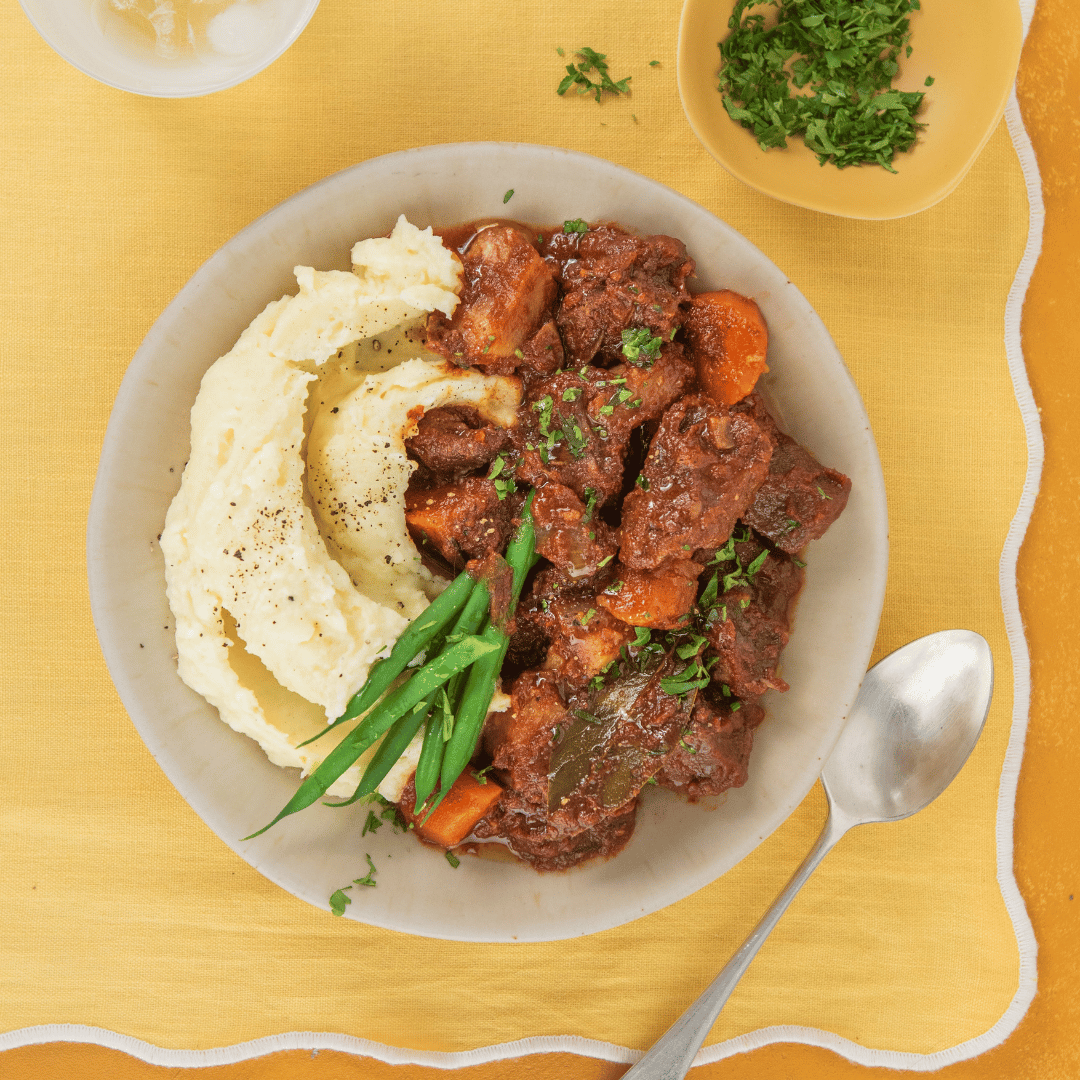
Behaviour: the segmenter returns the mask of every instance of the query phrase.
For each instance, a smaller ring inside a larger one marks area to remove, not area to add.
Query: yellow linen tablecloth
[[[997,693],[986,732],[970,763],[939,803],[907,822],[857,831],[825,862],[763,949],[710,1035],[711,1044],[775,1024],[819,1028],[865,1046],[930,1055],[991,1029],[1018,993],[1018,942],[996,879],[995,808],[1013,706],[1012,672],[998,590],[998,558],[1023,485],[1027,446],[1005,359],[1002,314],[1027,233],[1027,205],[1020,167],[1003,126],[955,193],[929,212],[895,222],[849,222],[782,205],[754,193],[721,171],[691,136],[675,88],[676,0],[492,8],[480,0],[429,0],[420,6],[324,3],[286,56],[248,84],[199,100],[138,99],[89,81],[49,51],[11,0],[3,1],[0,77],[7,113],[2,139],[3,368],[0,679],[4,749],[0,770],[0,1031],[53,1023],[90,1024],[166,1047],[209,1048],[287,1031],[334,1031],[400,1047],[453,1052],[536,1035],[576,1035],[639,1049],[654,1041],[728,958],[810,846],[825,814],[820,790],[740,866],[694,896],[630,925],[570,943],[479,947],[418,939],[331,918],[270,885],[215,838],[164,779],[120,706],[97,647],[89,614],[83,553],[86,511],[109,408],[126,365],[158,313],[204,259],[255,216],[324,175],[381,153],[433,142],[490,139],[562,145],[611,159],[670,185],[738,228],[789,274],[824,319],[861,388],[881,451],[889,497],[892,556],[878,655],[934,629],[965,625],[986,635],[997,659]],[[603,103],[553,93],[564,64],[555,51],[588,45],[608,53],[614,77],[633,74],[633,97]]]

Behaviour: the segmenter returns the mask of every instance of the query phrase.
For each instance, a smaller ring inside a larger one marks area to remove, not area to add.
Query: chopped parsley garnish
[[[369,869],[368,874],[363,878],[354,879],[353,883],[335,891],[329,898],[329,903],[332,915],[339,917],[343,915],[347,905],[351,904],[352,898],[345,894],[355,885],[373,887],[377,884],[374,879],[376,869],[369,854],[365,855]],[[369,811],[368,821],[365,826],[364,833],[371,824],[372,832],[383,824],[375,816],[373,812]]]
[[[774,0],[778,13],[775,25],[767,26],[764,13],[746,14],[748,8],[761,6],[764,0],[738,0],[728,24],[732,33],[720,44],[721,64],[718,87],[724,107],[733,119],[753,132],[763,150],[786,147],[788,137],[802,137],[822,165],[830,163],[839,168],[862,164],[878,164],[892,173],[895,153],[911,150],[923,125],[914,119],[925,94],[891,89],[901,53],[911,56],[909,13],[920,9],[920,0]]]
[[[706,609],[712,606],[716,603],[718,596],[718,572],[715,571],[702,593],[698,601],[699,605],[702,609]]]
[[[376,868],[369,854],[364,853],[369,869],[368,874],[363,878],[354,879],[354,884],[370,887],[375,887],[377,883],[375,882],[374,877],[377,873]]]
[[[532,408],[538,415],[538,423],[541,435],[549,439],[549,445],[554,445],[555,433],[551,426],[553,415],[553,398],[549,395],[545,395],[533,403]]]
[[[574,457],[580,457],[588,443],[587,437],[575,420],[563,429],[566,442],[569,449]]]
[[[767,549],[760,552],[747,567],[743,567],[735,548],[735,543],[744,543],[752,539],[749,529],[738,535],[733,534],[724,546],[715,553],[710,565],[734,561],[735,569],[722,575],[722,585],[718,578],[718,572],[713,575],[698,601],[699,607],[705,609],[715,604],[719,594],[739,586],[747,587],[752,584],[755,576],[765,563],[769,553]]]
[[[566,65],[566,75],[558,85],[557,94],[564,95],[573,86],[579,94],[591,94],[597,103],[601,102],[602,94],[606,92],[616,95],[629,94],[630,75],[617,81],[611,78],[606,60],[606,54],[602,54],[588,47],[583,47],[574,54],[579,62]],[[591,78],[592,74],[596,76],[596,82]]]
[[[361,836],[367,835],[369,832],[374,833],[382,826],[383,822],[375,815],[374,811],[369,810],[368,815],[362,830]]]
[[[443,743],[449,742],[453,734],[456,718],[449,700],[446,690],[444,686],[441,692],[440,711],[441,709],[441,732]]]
[[[345,893],[353,887],[350,885],[342,889],[338,889],[330,896],[329,901],[331,912],[334,916],[343,916],[346,906],[352,903],[351,898]]]
[[[702,689],[710,683],[710,676],[699,660],[695,660],[680,672],[672,676],[661,678],[660,683],[663,692],[672,696],[681,696],[693,691]]]
[[[504,205],[510,201],[514,194],[514,189],[511,188],[507,190],[503,197],[503,203]]]
[[[567,420],[556,414],[554,401],[551,395],[545,395],[533,403],[532,408],[538,415],[538,424],[540,433],[547,442],[538,448],[541,459],[546,465],[549,459],[549,452],[563,441],[574,457],[580,457],[588,443],[588,438],[573,415]],[[556,426],[556,421],[562,421],[562,427]]]
[[[675,655],[680,659],[689,661],[685,668],[673,675],[661,679],[660,684],[663,692],[673,696],[681,696],[702,689],[710,683],[710,677],[707,667],[702,661],[702,653],[708,644],[708,639],[701,634],[691,633],[684,637],[668,636],[669,641],[676,643]]]
[[[643,367],[650,366],[659,355],[662,342],[661,338],[653,335],[652,331],[647,328],[635,329],[626,329],[622,330],[622,353],[627,360],[636,366]]]
[[[689,640],[676,648],[676,655],[681,659],[689,659],[698,655],[703,647],[708,641],[704,636],[696,634],[692,634]]]
[[[517,461],[507,465],[505,458],[500,454],[494,460],[487,478],[493,482],[499,500],[503,501],[507,495],[517,491],[517,486],[511,472],[516,467]]]
[[[445,852],[445,857],[450,866],[455,869],[460,866],[460,859],[449,850]]]
[[[581,218],[564,221],[563,232],[566,234],[574,233],[583,234],[588,232],[589,225]]]

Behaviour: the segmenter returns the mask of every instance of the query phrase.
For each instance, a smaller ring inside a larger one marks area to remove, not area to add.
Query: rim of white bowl
[[[140,96],[172,99],[204,96],[233,87],[255,76],[279,59],[294,43],[309,23],[321,0],[307,0],[290,21],[288,32],[273,49],[244,64],[224,66],[219,77],[186,86],[153,86],[149,84],[141,84],[108,74],[106,69],[76,58],[58,38],[41,14],[48,6],[48,0],[19,0],[22,10],[38,34],[55,53],[83,74],[107,86]],[[185,67],[172,70],[191,70]],[[212,69],[207,65],[204,69],[208,72]],[[163,73],[171,69],[162,68]]]

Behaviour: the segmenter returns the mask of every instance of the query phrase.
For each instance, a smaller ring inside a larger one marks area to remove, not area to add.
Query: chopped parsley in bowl
[[[999,122],[1011,89],[1022,43],[1022,20],[1015,0],[927,0],[919,6],[911,0],[801,0],[782,0],[777,7],[736,0],[686,0],[681,19],[677,68],[680,94],[689,125],[710,154],[731,174],[761,192],[788,203],[846,217],[884,220],[919,212],[948,195],[963,178]]]

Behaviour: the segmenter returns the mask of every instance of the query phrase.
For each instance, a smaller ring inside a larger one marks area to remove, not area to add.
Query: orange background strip
[[[1078,686],[1073,645],[1080,640],[1080,557],[1071,538],[1080,530],[1080,502],[1075,495],[1080,473],[1071,449],[1080,443],[1080,323],[1073,312],[1080,289],[1080,183],[1076,181],[1077,133],[1080,128],[1080,35],[1076,34],[1077,0],[1040,0],[1021,64],[1018,86],[1023,112],[1041,170],[1047,215],[1043,248],[1024,309],[1023,338],[1028,371],[1042,417],[1047,452],[1042,488],[1019,564],[1020,598],[1032,656],[1033,698],[1016,811],[1016,873],[1039,943],[1039,991],[1027,1015],[1006,1043],[982,1056],[941,1070],[943,1080],[1039,1077],[1044,1080],[1080,1077],[1080,986],[1075,977],[1080,960],[1080,819],[1075,810],[1076,777],[1080,774],[1080,741],[1072,737]],[[435,1080],[448,1072],[412,1066],[390,1066],[337,1052],[294,1051],[199,1071],[152,1066],[119,1052],[89,1045],[54,1043],[0,1053],[0,1075],[11,1080],[150,1080],[191,1075],[203,1080],[352,1080]],[[825,1050],[782,1043],[692,1070],[696,1080],[895,1078],[894,1071],[857,1066]],[[452,1074],[465,1080],[615,1080],[627,1067],[554,1053],[475,1067]]]

